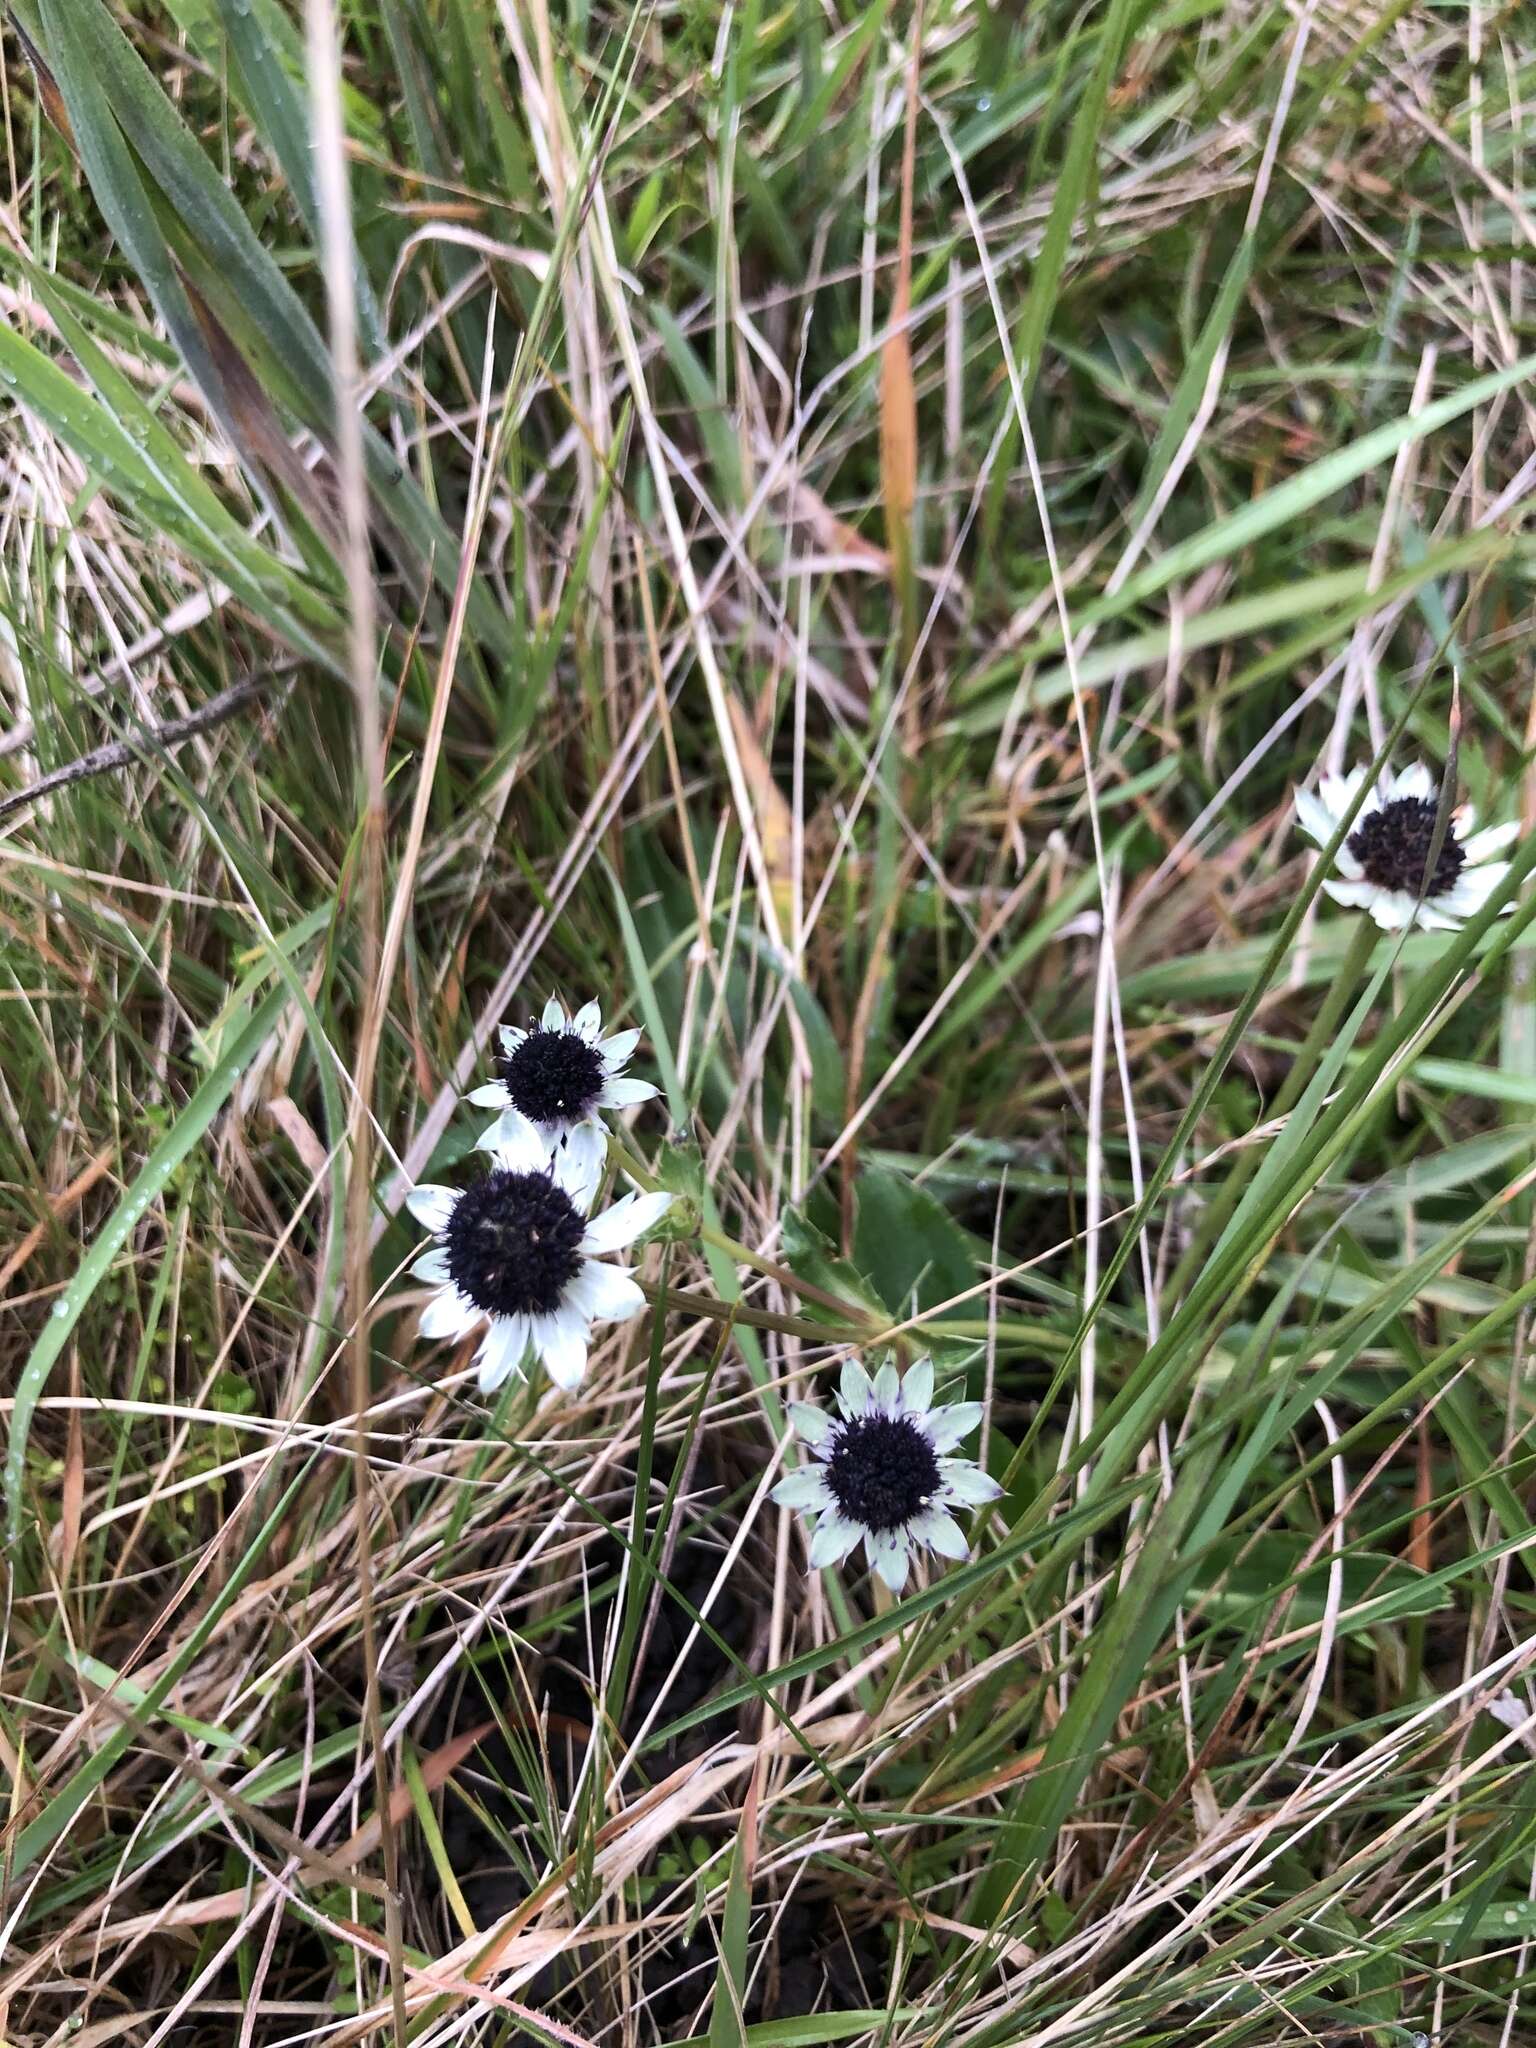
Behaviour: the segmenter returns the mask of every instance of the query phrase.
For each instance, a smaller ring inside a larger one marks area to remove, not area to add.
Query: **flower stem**
[[[861,1306],[803,1279],[790,1268],[759,1253],[708,1224],[701,1223],[699,1237],[738,1263],[805,1299],[832,1310],[854,1326],[850,1340],[856,1340],[859,1331],[867,1329],[872,1335],[877,1325]],[[610,1148],[628,1175],[646,1192],[658,1190],[662,1185],[653,1171],[614,1135],[610,1133]],[[785,1328],[783,1318],[762,1327]],[[737,1319],[751,1322],[754,1318],[742,1312]]]
[[[1368,916],[1358,916],[1350,943],[1317,1013],[1273,1101],[1266,1110],[1265,1122],[1272,1122],[1289,1114],[1302,1094],[1356,992],[1381,935]],[[1251,1145],[1237,1155],[1230,1172],[1199,1218],[1189,1244],[1162,1292],[1165,1311],[1176,1302],[1224,1229],[1264,1153],[1264,1146]]]

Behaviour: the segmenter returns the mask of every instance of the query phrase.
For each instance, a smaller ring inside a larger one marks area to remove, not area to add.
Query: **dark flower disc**
[[[1403,797],[1387,803],[1364,820],[1345,843],[1360,864],[1364,878],[1380,888],[1405,891],[1417,898],[1422,887],[1427,898],[1442,896],[1451,890],[1463,870],[1466,855],[1449,826],[1426,885],[1425,877],[1431,851],[1438,806],[1432,799]]]
[[[835,1446],[825,1466],[825,1478],[842,1515],[879,1534],[896,1528],[921,1513],[941,1486],[937,1456],[928,1435],[910,1418],[873,1414],[853,1418],[837,1426]]]
[[[570,1198],[547,1174],[497,1168],[466,1190],[456,1203],[443,1235],[449,1271],[453,1283],[482,1313],[492,1316],[551,1312],[558,1308],[581,1263],[580,1243],[587,1223]]]
[[[536,1124],[580,1121],[598,1105],[607,1078],[600,1052],[575,1031],[538,1028],[529,1032],[511,1053],[503,1053],[499,1063],[501,1079],[515,1108]]]

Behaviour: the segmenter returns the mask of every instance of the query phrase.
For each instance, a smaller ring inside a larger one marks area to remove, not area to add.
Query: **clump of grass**
[[[700,9],[392,4],[287,10],[24,0],[7,24],[0,624],[6,1505],[2,2038],[19,2042],[559,2041],[1512,2044],[1528,2034],[1532,1184],[1530,556],[1524,120],[1536,50],[1519,11],[1146,7]],[[605,1334],[570,1394],[535,1374],[483,1399],[470,1353],[421,1345],[410,1187],[466,1178],[497,1038],[557,991],[640,1028],[663,1099],[616,1135],[610,1173],[674,1195],[672,1228],[637,1264],[652,1311]],[[815,1571],[781,1479],[791,1404],[887,1350],[985,1407],[980,1457],[1002,1490],[963,1560],[886,1591],[849,1566]],[[1439,855],[1457,796],[1523,828],[1495,897],[1457,929],[1390,934],[1327,899],[1292,803],[1318,769],[1429,767]],[[356,332],[356,434],[335,431],[346,312]]]

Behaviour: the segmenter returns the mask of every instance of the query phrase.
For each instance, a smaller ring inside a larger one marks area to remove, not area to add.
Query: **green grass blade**
[[[174,1171],[198,1144],[229,1097],[246,1066],[266,1044],[289,998],[285,987],[271,990],[218,1056],[213,1071],[205,1078],[166,1136],[156,1144],[80,1264],[73,1281],[57,1301],[20,1374],[10,1418],[5,1473],[7,1536],[14,1547],[20,1536],[28,1440],[32,1417],[55,1363],[135,1225],[167,1185]]]

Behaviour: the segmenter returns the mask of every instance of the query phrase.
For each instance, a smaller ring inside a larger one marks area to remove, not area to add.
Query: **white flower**
[[[1491,1698],[1485,1703],[1487,1712],[1504,1727],[1511,1731],[1524,1728],[1531,1718],[1530,1709],[1510,1691],[1503,1691]]]
[[[843,1366],[839,1395],[840,1420],[808,1404],[790,1403],[790,1422],[812,1453],[806,1464],[777,1483],[772,1497],[779,1504],[818,1515],[810,1547],[810,1565],[820,1567],[842,1561],[863,1541],[870,1565],[894,1592],[902,1588],[913,1556],[923,1546],[955,1560],[968,1555],[967,1538],[948,1510],[957,1506],[980,1507],[998,1498],[1002,1489],[970,1460],[946,1455],[979,1425],[983,1406],[972,1402],[932,1405],[934,1367],[926,1358],[915,1363],[902,1379],[888,1360],[871,1380],[861,1365],[851,1359]]]
[[[594,1320],[628,1320],[645,1306],[645,1296],[629,1273],[600,1259],[629,1245],[660,1218],[673,1198],[665,1193],[626,1196],[588,1220],[601,1168],[579,1149],[562,1147],[552,1158],[543,1135],[526,1119],[510,1109],[480,1144],[495,1161],[489,1172],[465,1190],[422,1184],[407,1197],[407,1208],[438,1240],[410,1269],[417,1276],[440,1285],[421,1317],[420,1332],[428,1340],[458,1339],[483,1322],[487,1326],[477,1354],[481,1391],[494,1392],[534,1351],[557,1386],[572,1389],[583,1377]]]
[[[1453,809],[1432,873],[1425,879],[1438,810],[1437,789],[1429,770],[1417,762],[1395,777],[1388,772],[1366,796],[1351,831],[1335,855],[1339,880],[1326,880],[1322,887],[1335,902],[1365,909],[1381,929],[1454,929],[1481,909],[1508,872],[1509,862],[1492,858],[1519,837],[1517,823],[1474,831],[1475,817],[1470,805]],[[1321,847],[1331,839],[1363,783],[1366,771],[1359,767],[1346,776],[1322,775],[1317,796],[1297,787],[1295,805],[1301,829]]]
[[[602,1038],[599,1003],[589,1002],[568,1019],[562,1003],[553,996],[546,1004],[539,1024],[527,1030],[501,1028],[497,1079],[474,1089],[466,1099],[478,1106],[514,1111],[537,1127],[550,1153],[563,1142],[580,1154],[584,1172],[600,1166],[605,1150],[600,1113],[648,1100],[659,1092],[652,1083],[627,1076],[623,1071],[642,1034],[635,1028]]]

